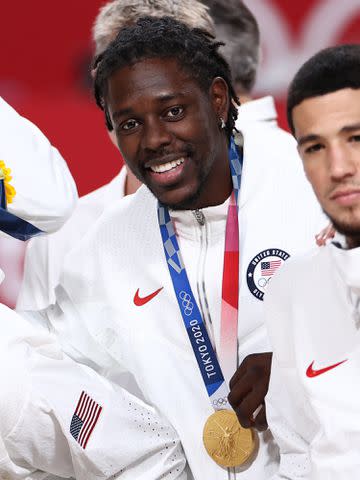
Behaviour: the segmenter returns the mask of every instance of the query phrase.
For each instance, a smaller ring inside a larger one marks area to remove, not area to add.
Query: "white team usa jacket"
[[[345,480],[358,478],[360,465],[360,410],[359,403],[360,389],[359,372],[360,356],[359,337],[360,249],[343,250],[332,244],[316,252],[310,253],[305,257],[289,263],[275,276],[266,301],[266,316],[270,339],[274,349],[274,357],[267,406],[268,422],[282,450],[283,463],[279,479]],[[291,465],[297,465],[298,469],[290,469]]]
[[[64,160],[56,148],[51,145],[47,139],[35,125],[20,115],[0,97],[0,124],[1,128],[0,143],[0,181],[5,181],[5,188],[8,192],[6,205],[0,204],[0,230],[15,237],[24,240],[40,232],[32,232],[21,223],[15,227],[17,221],[22,220],[28,222],[37,230],[44,232],[53,232],[57,230],[63,225],[74,209],[77,201],[77,193],[74,181]]]
[[[5,480],[32,480],[74,477],[78,480],[136,479],[153,480],[184,480],[192,478],[186,474],[186,463],[179,440],[172,427],[162,420],[155,410],[124,390],[116,387],[86,366],[78,364],[63,354],[55,338],[41,328],[35,328],[7,307],[0,305],[0,315],[2,326],[0,342],[0,377],[2,388],[0,394],[0,479]]]
[[[58,304],[48,312],[53,329],[60,335],[65,349],[73,357],[90,363],[110,376],[115,365],[131,371],[148,401],[157,406],[174,426],[179,434],[193,475],[197,479],[228,480],[228,472],[215,464],[208,456],[202,444],[202,429],[207,418],[213,412],[179,312],[173,288],[165,260],[157,219],[157,202],[145,186],[135,194],[125,199],[105,214],[79,247],[68,255],[60,287],[57,291]],[[274,272],[291,256],[303,253],[313,246],[315,234],[326,225],[309,186],[305,182],[300,163],[294,155],[294,145],[289,146],[289,163],[278,162],[274,150],[255,157],[246,155],[247,150],[254,151],[260,139],[254,136],[248,138],[245,150],[245,160],[240,198],[240,242],[241,282],[239,304],[239,356],[241,361],[247,354],[269,350],[263,315],[263,294]],[[204,210],[206,221],[206,235],[197,224],[191,212],[175,212],[175,224],[193,292],[199,301],[205,290],[214,325],[213,340],[216,346],[221,296],[221,286],[226,210],[225,205]],[[255,461],[242,472],[238,472],[236,478],[250,480],[268,479],[277,470],[278,454],[269,432],[260,438],[260,450]],[[268,138],[264,135],[263,140],[265,146]]]

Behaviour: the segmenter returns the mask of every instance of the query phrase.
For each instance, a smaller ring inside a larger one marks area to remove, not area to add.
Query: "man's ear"
[[[227,84],[222,77],[215,77],[210,87],[210,96],[214,110],[218,118],[222,118],[226,124],[228,119],[229,103],[229,93]]]

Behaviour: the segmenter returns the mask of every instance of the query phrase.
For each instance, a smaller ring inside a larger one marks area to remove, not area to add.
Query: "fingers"
[[[253,427],[257,429],[259,431],[265,431],[268,427],[266,415],[266,407],[264,403],[257,415],[253,415]]]
[[[270,353],[248,355],[230,381],[230,392],[228,398],[230,404],[236,413],[240,423],[245,428],[254,427],[261,431],[267,429],[266,412],[264,405],[264,400],[267,393],[269,382],[272,354]],[[257,412],[255,411],[261,406],[263,407]]]
[[[230,380],[229,385],[231,391],[234,387],[236,385],[240,382],[242,377],[246,375],[247,369],[246,358],[239,367],[233,376]]]
[[[241,402],[237,405],[233,407],[236,413],[240,423],[244,428],[256,427],[257,425],[262,423],[262,417],[261,415],[258,421],[258,418],[261,414],[262,408],[254,420],[253,415],[256,410],[259,406],[263,404],[265,395],[262,386],[255,386],[248,394],[244,396]]]
[[[237,384],[238,384],[245,375],[254,370],[262,369],[265,361],[266,363],[266,357],[271,353],[263,353],[259,354],[251,354],[244,358],[244,359],[231,379],[229,383],[230,390]]]
[[[316,242],[318,246],[322,246],[326,245],[327,240],[334,238],[335,234],[335,230],[332,224],[330,224],[325,228],[320,232],[320,233],[315,236]]]
[[[253,379],[251,375],[245,375],[241,377],[239,382],[235,383],[228,396],[228,400],[233,409],[236,410],[244,399],[250,394],[253,388]],[[251,414],[257,408],[259,404],[257,404]]]

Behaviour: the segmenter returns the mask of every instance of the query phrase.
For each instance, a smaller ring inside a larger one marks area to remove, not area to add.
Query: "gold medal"
[[[234,411],[228,410],[219,410],[210,416],[205,424],[203,432],[203,442],[206,450],[212,459],[218,464],[223,467],[236,467],[242,465],[248,461],[254,452],[256,444],[253,429],[246,429],[241,426]]]

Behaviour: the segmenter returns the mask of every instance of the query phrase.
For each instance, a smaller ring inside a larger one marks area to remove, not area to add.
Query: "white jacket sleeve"
[[[56,234],[51,235],[45,235],[30,240],[27,245],[25,255],[24,268],[22,280],[16,306],[17,310],[21,311],[28,310],[36,311],[43,310],[55,301],[54,296],[54,289],[53,285],[58,277],[57,272],[59,262],[57,257],[52,258],[53,247],[53,238]],[[64,258],[61,258],[62,263]]]
[[[310,444],[317,430],[317,426],[309,414],[311,409],[296,372],[296,362],[292,339],[291,310],[291,297],[286,289],[289,279],[284,284],[282,281],[285,265],[282,270],[274,276],[265,296],[265,318],[270,342],[273,352],[273,356],[269,389],[266,399],[266,408],[268,425],[280,449],[280,465],[279,470],[272,480],[284,479],[289,480],[311,479]]]
[[[10,213],[30,223],[44,232],[52,232],[60,228],[71,214],[75,206],[77,198],[77,193],[74,181],[63,158],[36,126],[21,116],[0,97],[0,121],[1,129],[0,152],[0,160],[4,162],[6,167],[11,169],[11,184],[15,189],[16,193],[12,202],[8,204],[7,208]]]
[[[295,399],[289,394],[289,390],[296,391],[296,381],[290,369],[280,367],[274,355],[272,363],[271,376],[268,394],[266,397],[266,412],[269,427],[280,450],[280,463],[279,470],[272,480],[309,480],[311,477],[311,466],[308,439],[312,432],[301,432],[301,416],[307,414],[301,397],[295,397]]]
[[[76,363],[64,355],[53,338],[44,330],[34,329],[17,314],[1,306],[2,335],[0,341],[0,375],[2,387],[0,394],[0,479],[37,480],[46,477],[45,473],[65,478],[74,477],[79,480],[121,479],[187,479],[186,463],[177,434],[169,424],[159,416],[154,409],[122,389],[115,387],[88,367]]]

